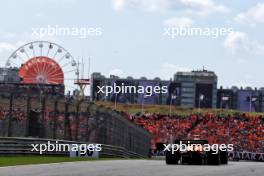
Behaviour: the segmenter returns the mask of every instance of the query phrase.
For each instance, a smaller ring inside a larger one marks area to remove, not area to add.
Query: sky
[[[115,74],[121,77],[131,76],[137,78],[144,76],[150,79],[157,77],[168,80],[178,71],[198,70],[204,68],[214,71],[218,76],[218,86],[230,87],[234,85],[239,87],[241,86],[264,87],[263,71],[264,61],[264,1],[250,0],[243,1],[239,0],[135,0],[102,0],[98,1],[86,0],[27,0],[21,1],[9,0],[1,2],[0,11],[0,63],[3,67],[7,59],[15,49],[26,43],[37,40],[47,40],[57,43],[67,49],[76,60],[84,59],[85,71],[88,75],[88,58],[90,58],[90,72],[100,72],[105,75]],[[233,33],[215,38],[204,36],[192,36],[171,38],[164,35],[164,28],[170,26],[185,26],[203,28],[233,28]],[[53,27],[78,28],[95,28],[100,30],[101,35],[91,35],[85,38],[71,35],[66,36],[58,35],[52,35],[41,37],[33,35],[33,28],[45,28],[49,26]]]

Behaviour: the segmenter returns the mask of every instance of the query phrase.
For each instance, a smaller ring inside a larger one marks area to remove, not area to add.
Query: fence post
[[[90,112],[90,105],[88,105],[86,111],[86,141],[89,141],[89,126]]]
[[[7,136],[10,137],[12,136],[12,120],[13,106],[13,93],[10,93],[9,109],[8,120],[8,132]]]
[[[66,99],[65,103],[64,112],[64,138],[66,141],[67,137],[67,124],[68,110],[68,103]]]
[[[64,117],[64,139],[67,140],[72,140],[72,134],[70,125],[69,112],[69,102],[67,99],[65,102]]]
[[[46,99],[45,94],[43,97],[41,93],[41,112],[40,127],[40,136],[41,138],[45,138],[46,136],[45,127],[44,123],[45,125],[45,120],[46,104]]]
[[[77,102],[76,109],[76,117],[75,115],[76,121],[75,119],[76,123],[75,125],[76,125],[75,137],[75,140],[78,141],[79,133],[80,118],[80,104],[81,103]]]
[[[27,96],[27,112],[26,127],[26,136],[29,136],[29,124],[30,118],[31,104],[31,98],[29,94]]]
[[[54,107],[53,122],[53,139],[56,139],[57,137],[57,122],[58,108],[58,100],[56,99],[54,103]]]

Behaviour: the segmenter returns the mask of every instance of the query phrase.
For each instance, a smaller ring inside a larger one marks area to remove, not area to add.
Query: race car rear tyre
[[[176,155],[169,152],[166,152],[166,157],[165,161],[166,159],[166,164],[169,165],[174,165],[178,164],[179,160],[179,157]]]
[[[211,152],[209,152],[207,158],[207,163],[210,165],[220,165],[221,163],[220,153],[214,154]]]
[[[228,164],[228,153],[225,151],[221,151],[220,154],[221,164]]]

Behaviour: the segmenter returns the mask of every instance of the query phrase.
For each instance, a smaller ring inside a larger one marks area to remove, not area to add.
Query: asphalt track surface
[[[10,167],[0,168],[0,176],[264,176],[264,163],[257,162],[231,162],[227,165],[216,166],[174,165],[167,166],[164,161],[156,160],[115,160],[113,161],[93,161],[79,162],[69,163],[49,164],[39,165],[17,166]]]

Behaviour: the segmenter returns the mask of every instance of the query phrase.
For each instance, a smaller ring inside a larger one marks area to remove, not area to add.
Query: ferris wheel
[[[35,41],[26,44],[20,47],[12,53],[8,59],[7,59],[5,67],[8,68],[18,68],[18,73],[22,80],[21,82],[25,84],[39,84],[60,85],[64,85],[65,81],[68,82],[72,80],[72,84],[75,79],[79,77],[79,73],[78,64],[69,52],[61,46],[55,43],[50,42],[46,41]]]

